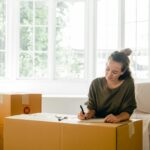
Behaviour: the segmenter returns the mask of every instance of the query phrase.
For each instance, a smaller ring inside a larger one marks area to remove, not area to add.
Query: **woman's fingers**
[[[85,113],[84,115],[81,111],[78,115],[78,119],[83,120],[87,119],[86,118]]]
[[[105,117],[105,122],[110,123],[115,123],[119,122],[118,118],[114,115],[112,114],[109,115]]]

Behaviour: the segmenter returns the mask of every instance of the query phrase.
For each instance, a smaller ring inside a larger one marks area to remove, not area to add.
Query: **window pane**
[[[149,48],[148,50],[149,44],[149,4],[149,0],[126,0],[125,3],[125,19],[126,17],[125,24],[125,47],[129,47],[133,49],[133,53],[131,57],[131,67],[134,78],[139,79],[149,79],[149,65],[150,67],[149,60]],[[131,10],[134,10],[134,17],[131,18],[132,15]]]
[[[126,9],[125,16],[125,22],[129,22],[142,21],[148,20],[149,10],[149,0],[125,0],[125,11]]]
[[[5,26],[0,24],[0,49],[5,49]]]
[[[136,47],[136,23],[135,22],[133,23],[129,23],[125,24],[125,47],[129,47],[135,49]]]
[[[136,0],[125,0],[125,22],[133,22],[134,21],[135,23],[136,19],[136,7],[137,3],[136,5]]]
[[[48,69],[48,63],[47,65],[48,58],[47,54],[41,53],[36,53],[35,56],[35,73],[37,77],[46,77],[48,72],[47,67]]]
[[[6,14],[5,16],[6,12],[6,7],[5,0],[0,0],[0,78],[6,77],[6,44],[5,46],[6,40],[6,29],[5,31],[6,27]]]
[[[137,14],[137,20],[140,21],[148,21],[149,13],[149,0],[137,0],[137,11],[138,9]]]
[[[4,52],[0,52],[0,77],[4,77],[5,75],[5,65],[6,67],[5,60],[5,53]]]
[[[5,49],[5,1],[3,1],[1,0],[0,3],[0,49]]]
[[[36,27],[35,30],[35,49],[38,50],[46,51],[48,48],[48,29],[43,27]]]
[[[20,60],[19,59],[20,63],[20,72],[19,73],[20,77],[32,77],[33,73],[33,59],[31,54],[25,53],[21,53],[19,58]]]
[[[149,58],[148,54],[149,56],[147,49],[140,49],[136,51],[135,51],[133,56],[132,58],[131,65],[132,73],[134,77],[134,78],[139,79],[149,79]]]
[[[148,22],[141,22],[137,23],[137,47],[139,50],[142,49],[140,50],[144,49],[148,49],[148,41],[149,43],[148,36],[148,24],[149,26]]]
[[[35,24],[40,25],[47,25],[48,23],[48,15],[47,17],[48,11],[48,4],[45,2],[41,1],[37,1],[36,3],[35,1]]]
[[[97,66],[96,70],[97,72],[97,76],[103,76],[105,72],[105,65],[108,55],[109,57],[110,52],[117,49],[118,47],[118,9],[118,0],[97,0],[97,56]]]
[[[100,49],[114,49],[118,48],[118,0],[100,0],[98,1],[97,10],[97,48]]]
[[[107,59],[109,56],[109,55],[112,51],[113,50],[104,49],[102,50],[97,51],[97,65],[96,72],[97,70],[96,75],[99,76],[104,76],[105,75],[105,71]]]
[[[33,36],[33,28],[29,27],[21,27],[20,32],[20,49],[23,50],[33,50],[33,38],[32,40]]]
[[[29,2],[22,1],[20,4],[20,8],[21,6],[20,11],[20,23],[23,24],[32,24],[33,20],[33,10],[32,12],[33,8],[33,2],[29,1]]]
[[[0,24],[3,24],[5,20],[5,1],[4,0],[0,0]]]
[[[48,18],[48,7],[47,0],[27,0],[29,1],[24,0],[20,0],[20,40],[19,61],[19,78],[27,78],[36,79],[40,78],[44,79],[44,78],[48,77]]]
[[[57,1],[56,16],[56,47],[55,58],[56,62],[55,67],[55,78],[57,79],[72,78],[70,79],[77,78],[79,79],[84,78],[85,68],[84,59],[85,55],[84,48],[84,35],[85,31],[84,26],[84,22],[85,18],[84,17],[85,5],[84,1],[76,1],[59,0]]]

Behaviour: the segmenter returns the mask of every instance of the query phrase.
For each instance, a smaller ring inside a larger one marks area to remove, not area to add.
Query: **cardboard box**
[[[41,112],[41,94],[0,94],[0,124],[3,124],[4,117],[20,114],[28,114]]]
[[[70,116],[66,120],[58,121],[55,114],[50,114],[38,113],[40,114],[26,115],[19,115],[5,118],[4,135],[4,150],[142,150],[142,120],[133,120],[116,124],[97,122],[98,123],[86,122],[81,122],[77,120],[70,120]]]
[[[5,117],[20,114],[29,114],[34,113],[41,112],[41,104],[42,98],[41,94],[23,94],[19,93],[21,94],[0,94],[0,150],[3,150],[3,133],[3,129],[4,119]]]
[[[3,150],[3,126],[4,125],[0,124],[0,150]]]

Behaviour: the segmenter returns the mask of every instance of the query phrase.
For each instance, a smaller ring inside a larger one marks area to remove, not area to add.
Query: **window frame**
[[[56,94],[60,95],[64,94],[68,95],[72,94],[79,95],[87,94],[89,86],[91,82],[96,76],[96,40],[97,42],[96,35],[97,32],[96,21],[97,2],[92,0],[85,0],[85,38],[86,36],[85,43],[85,79],[65,80],[54,80],[54,67],[55,61],[54,57],[55,53],[54,49],[55,47],[55,23],[56,25],[55,18],[56,14],[55,10],[56,6],[56,0],[48,0],[49,9],[48,26],[49,27],[48,32],[48,45],[49,49],[48,54],[49,64],[48,69],[49,79],[34,79],[36,80],[28,79],[21,79],[17,78],[17,73],[16,69],[18,66],[17,56],[17,52],[19,49],[19,31],[18,27],[19,27],[18,21],[19,17],[19,4],[17,0],[11,1],[12,0],[7,0],[7,11],[6,15],[7,21],[6,29],[7,33],[6,38],[7,43],[6,48],[8,50],[7,61],[7,74],[6,78],[0,81],[0,88],[1,92],[39,92],[45,94]],[[119,15],[120,13],[119,20],[119,42],[118,47],[120,48],[124,47],[124,15],[125,11],[124,4],[125,0],[119,1]],[[149,22],[149,42],[150,40],[150,20]],[[150,48],[150,41],[149,43],[149,50]],[[150,57],[150,51],[149,53],[149,59]],[[150,58],[149,61],[150,64]],[[150,74],[150,68],[149,71]],[[150,13],[150,8],[149,11]]]

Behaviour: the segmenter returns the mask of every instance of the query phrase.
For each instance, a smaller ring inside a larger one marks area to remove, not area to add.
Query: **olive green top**
[[[88,95],[89,99],[87,103],[87,108],[90,109],[94,109],[96,112],[95,116],[98,117],[104,117],[109,114],[113,114],[116,115],[121,113],[122,112],[128,112],[130,116],[131,115],[136,107],[135,93],[134,86],[134,82],[132,78],[131,77],[126,79],[125,80],[120,86],[114,89],[112,89],[108,88],[107,83],[105,77],[101,77],[103,78],[97,78],[94,80],[92,82],[89,89],[89,93]]]

